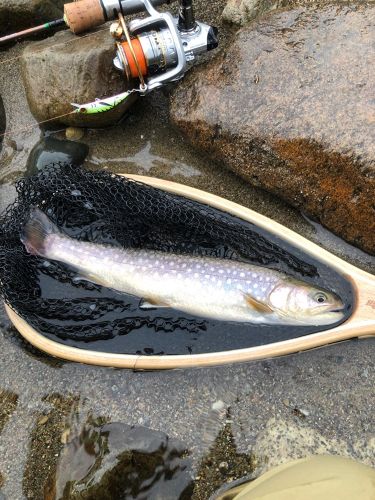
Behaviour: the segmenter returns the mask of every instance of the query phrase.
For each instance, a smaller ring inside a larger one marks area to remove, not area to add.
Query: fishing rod
[[[35,27],[29,28],[15,33],[0,37],[0,45],[10,41],[26,37],[29,35],[48,30],[64,25],[69,28],[73,33],[78,34],[98,26],[108,21],[116,18],[118,11],[125,15],[133,14],[144,10],[143,0],[79,0],[64,5],[64,16],[63,18],[47,22]],[[151,0],[151,4],[155,7],[166,3],[170,3],[170,0]]]
[[[0,38],[0,43],[65,24],[69,27],[73,33],[79,34],[114,19],[109,31],[115,41],[116,54],[113,62],[124,78],[124,92],[113,96],[100,99],[84,104],[73,103],[74,113],[91,114],[109,111],[123,103],[134,93],[144,96],[154,90],[181,79],[185,74],[190,64],[201,54],[216,48],[218,44],[218,32],[216,28],[195,19],[192,0],[179,0],[179,12],[177,17],[168,12],[159,12],[154,8],[170,1],[168,0],[79,0],[64,5],[64,18]],[[134,19],[127,23],[124,16],[143,11],[148,15],[141,19]]]

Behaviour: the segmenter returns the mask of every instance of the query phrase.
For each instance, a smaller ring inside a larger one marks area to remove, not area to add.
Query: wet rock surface
[[[29,27],[48,21],[63,17],[63,10],[64,0],[35,0],[31,1],[27,0],[0,0],[0,34],[3,34]]]
[[[226,22],[242,26],[255,19],[260,17],[270,11],[283,8],[294,8],[300,6],[310,6],[313,4],[317,6],[321,6],[332,3],[331,0],[228,0],[223,12],[222,17]],[[350,3],[346,1],[342,1],[337,3],[339,3],[348,5]],[[370,0],[365,3],[374,3],[374,0]]]
[[[161,500],[187,500],[191,498],[193,482],[189,473],[191,462],[186,456],[186,447],[178,440],[169,438],[165,433],[138,426],[131,426],[121,423],[109,423],[102,425],[94,421],[88,421],[80,435],[72,439],[65,447],[59,459],[56,472],[47,485],[44,496],[45,500],[71,499],[84,500],[127,499],[131,498]]]
[[[102,26],[94,36],[78,37],[69,31],[59,32],[54,36],[45,40],[28,44],[22,55],[22,76],[30,109],[37,121],[47,120],[72,112],[73,108],[70,103],[85,104],[99,98],[109,97],[125,91],[123,76],[115,68],[112,61],[115,54],[115,44],[109,33],[108,26]],[[115,123],[121,118],[130,102],[137,98],[133,95],[124,103],[118,106],[115,110],[92,115],[76,114],[62,117],[54,121],[54,124],[61,123],[68,125],[95,126],[104,126]]]
[[[89,148],[86,144],[67,140],[60,140],[53,137],[44,137],[34,147],[30,153],[27,163],[26,175],[29,176],[36,174],[40,170],[52,163],[58,163],[58,162],[78,165],[82,165],[89,152]]]
[[[274,13],[242,29],[223,55],[209,65],[196,69],[177,87],[171,109],[172,120],[192,143],[239,174],[253,185],[262,187],[317,218],[328,228],[368,252],[375,253],[375,169],[374,122],[371,116],[373,79],[371,72],[373,54],[372,43],[375,32],[375,6],[350,6],[330,5],[320,8],[314,7]]]
[[[259,0],[228,0],[228,1],[223,11],[223,19],[228,22],[239,25],[243,25],[271,10],[274,10],[278,8],[287,6],[289,2],[286,0],[267,0],[263,1]]]

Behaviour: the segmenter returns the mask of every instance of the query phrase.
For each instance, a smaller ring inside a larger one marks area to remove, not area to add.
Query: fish
[[[340,321],[343,317],[344,304],[338,295],[334,293],[273,269],[228,259],[163,252],[145,249],[123,248],[78,240],[65,234],[38,208],[33,208],[21,235],[21,240],[28,252],[46,259],[61,262],[73,267],[82,279],[86,279],[103,286],[141,298],[140,307],[147,308],[169,307],[192,315],[210,319],[261,324],[317,325],[327,325]]]

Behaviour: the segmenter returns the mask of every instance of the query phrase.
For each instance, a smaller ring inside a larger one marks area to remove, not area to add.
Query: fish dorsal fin
[[[258,312],[262,313],[269,314],[273,313],[275,311],[269,305],[262,302],[255,298],[251,295],[247,293],[244,293],[244,296],[247,303],[250,307]]]

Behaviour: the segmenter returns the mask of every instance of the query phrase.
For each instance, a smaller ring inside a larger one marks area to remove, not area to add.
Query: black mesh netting
[[[155,249],[170,252],[189,253],[250,261],[314,281],[319,278],[322,285],[321,270],[311,259],[306,259],[295,250],[280,245],[278,240],[248,223],[210,207],[107,172],[96,172],[70,165],[53,164],[35,176],[20,180],[16,185],[18,197],[0,219],[0,278],[1,294],[5,301],[38,330],[61,339],[77,341],[106,340],[146,328],[153,332],[185,331],[191,338],[207,331],[209,322],[177,313],[144,312],[139,309],[139,299],[107,290],[104,294],[100,286],[84,281],[75,280],[76,273],[65,265],[28,254],[19,238],[32,207],[39,207],[66,233],[78,239],[127,247]],[[148,352],[146,347],[139,350],[132,348],[136,352]],[[193,348],[185,346],[190,353]],[[155,348],[148,348],[151,354]],[[336,283],[336,288],[344,285]]]

